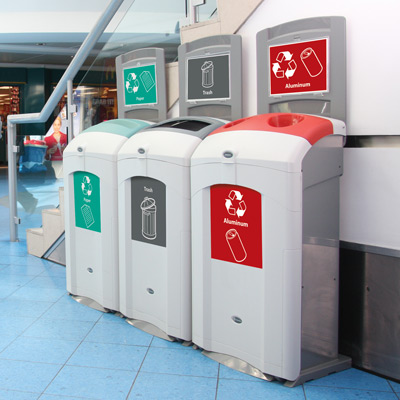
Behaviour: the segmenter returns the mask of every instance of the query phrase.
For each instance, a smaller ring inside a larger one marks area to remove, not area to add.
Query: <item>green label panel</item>
[[[74,173],[74,190],[75,212],[75,226],[81,228],[97,232],[101,232],[100,183],[99,177],[87,172],[79,171]]]
[[[156,70],[155,64],[150,65],[128,68],[124,69],[124,84],[125,106],[135,105],[156,104],[157,102],[157,93]]]

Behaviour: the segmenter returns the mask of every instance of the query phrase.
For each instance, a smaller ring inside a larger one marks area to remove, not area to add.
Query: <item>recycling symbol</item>
[[[225,206],[227,210],[230,215],[236,215],[241,218],[244,214],[246,210],[246,205],[243,199],[243,196],[239,191],[235,190],[231,190],[228,197],[225,201]]]
[[[288,79],[293,76],[297,68],[297,64],[296,64],[295,60],[292,59],[293,54],[292,54],[288,51],[283,51],[278,54],[276,58],[277,62],[273,62],[272,69],[274,73],[277,78],[284,78],[285,75],[287,79]],[[280,65],[283,65],[287,66],[286,70],[282,69]]]
[[[138,91],[139,87],[139,82],[135,73],[134,74],[133,72],[128,75],[127,80],[125,85],[128,93],[135,93]]]
[[[88,176],[84,176],[81,184],[81,188],[84,195],[89,196],[92,194],[92,186],[90,182],[90,178]]]

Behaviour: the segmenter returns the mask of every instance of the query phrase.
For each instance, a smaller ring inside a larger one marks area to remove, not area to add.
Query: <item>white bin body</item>
[[[127,141],[126,137],[104,132],[87,132],[76,137],[70,144],[64,152],[64,176],[66,203],[70,205],[65,210],[66,252],[66,264],[67,290],[72,294],[89,298],[95,301],[105,308],[119,311],[118,237],[117,164],[117,154],[122,145]],[[80,193],[75,193],[74,182],[74,174],[82,172],[87,176],[97,175],[100,187],[92,187],[90,196],[86,196],[86,202],[97,196],[97,205],[100,209],[100,232],[91,230],[98,219],[98,215],[90,215],[90,211],[87,207],[95,206],[91,203],[83,206],[82,211],[87,223],[87,227],[78,227],[76,217],[75,202]],[[100,193],[94,193],[99,188]]]
[[[126,317],[147,322],[156,326],[168,335],[185,340],[191,340],[191,288],[190,213],[190,158],[194,150],[202,140],[197,137],[176,132],[160,132],[155,129],[138,133],[127,142],[120,151],[118,165],[119,203],[120,271],[120,310]],[[143,240],[132,240],[132,186],[137,178],[143,179],[143,185],[135,186],[143,200],[141,208],[137,203],[133,212],[138,214],[144,213],[138,229],[142,232]],[[163,213],[158,205],[157,188],[160,183],[165,189],[165,209]],[[165,229],[165,243],[156,243],[160,233],[160,223]],[[153,187],[154,181],[158,181],[157,187]],[[143,149],[143,154],[139,153],[137,149]],[[151,200],[146,200],[155,198],[155,206]]]
[[[302,160],[312,146],[305,138],[284,133],[255,130],[223,132],[208,136],[194,152],[191,163],[192,219],[192,286],[193,308],[193,342],[206,350],[236,357],[243,360],[267,374],[289,380],[294,380],[299,376],[301,368],[302,254],[302,211],[303,187]]]

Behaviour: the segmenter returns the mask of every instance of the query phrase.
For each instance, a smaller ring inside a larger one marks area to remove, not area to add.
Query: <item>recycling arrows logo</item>
[[[92,193],[92,185],[88,176],[84,176],[81,184],[81,188],[84,195],[90,196]]]
[[[135,73],[130,73],[125,84],[127,92],[130,93],[135,93],[138,91],[139,87],[139,82]]]
[[[297,68],[297,64],[296,64],[295,60],[292,59],[293,55],[288,51],[283,51],[278,54],[276,58],[277,62],[273,63],[272,68],[272,69],[274,73],[277,78],[283,78],[286,76],[287,80],[288,79],[293,76]],[[284,64],[288,66],[287,67],[285,71],[280,66]]]
[[[230,215],[238,215],[236,216],[241,217],[245,214],[246,210],[246,205],[243,199],[243,196],[239,191],[235,190],[231,190],[229,194],[227,199],[225,201],[225,206],[227,210]]]

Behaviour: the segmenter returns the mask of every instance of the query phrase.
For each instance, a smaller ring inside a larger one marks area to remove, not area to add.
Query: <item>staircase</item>
[[[59,190],[59,207],[57,208],[42,210],[42,228],[33,228],[27,229],[27,247],[28,253],[41,258],[65,230],[64,213],[64,189],[62,186]]]

